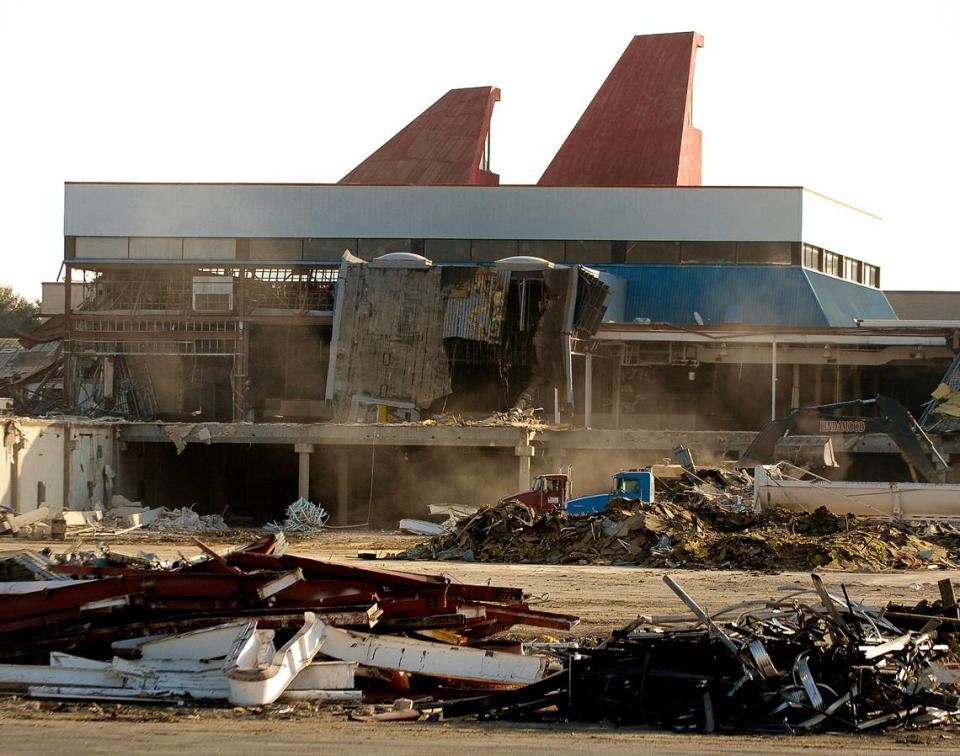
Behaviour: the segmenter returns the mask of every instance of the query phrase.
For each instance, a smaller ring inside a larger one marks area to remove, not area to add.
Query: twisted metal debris
[[[813,589],[791,586],[782,598],[744,601],[712,613],[705,612],[669,575],[663,579],[686,605],[691,614],[666,617],[640,617],[597,646],[569,651],[567,671],[520,690],[442,705],[443,716],[475,714],[499,718],[559,718],[581,721],[607,721],[685,731],[787,732],[854,731],[923,726],[955,721],[960,713],[960,698],[952,687],[940,682],[957,627],[956,602],[915,608],[913,627],[890,621],[883,610],[866,607],[841,594],[830,592],[815,574]]]
[[[265,525],[265,530],[274,532],[281,531],[287,533],[315,533],[321,531],[329,518],[329,514],[324,508],[301,497],[286,509],[286,518],[282,523],[272,522]]]

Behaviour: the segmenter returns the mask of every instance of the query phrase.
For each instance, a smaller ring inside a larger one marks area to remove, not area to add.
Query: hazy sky
[[[955,180],[960,176],[957,128],[958,58],[953,46],[960,19],[959,0],[936,2],[682,2],[601,2],[343,2],[57,2],[0,0],[0,201],[1,279],[29,296],[39,296],[40,280],[55,280],[62,256],[63,184],[64,180],[334,182],[451,87],[490,85],[503,89],[493,122],[492,167],[505,183],[533,183],[538,177],[634,34],[695,30],[705,36],[696,72],[694,122],[703,132],[704,184],[804,185],[882,216],[884,245],[873,258],[883,264],[883,288],[960,289]]]

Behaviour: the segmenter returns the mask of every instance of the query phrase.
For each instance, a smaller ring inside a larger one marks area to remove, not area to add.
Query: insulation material
[[[935,391],[934,396],[935,399],[942,399],[943,401],[934,408],[934,414],[946,415],[955,418],[960,418],[960,390],[953,390],[944,384],[939,387],[947,389],[938,396]]]
[[[342,413],[348,409],[351,398],[358,394],[387,399],[409,401],[422,408],[451,392],[451,383],[447,359],[443,346],[444,308],[441,269],[406,269],[370,268],[363,264],[352,264],[342,282],[338,297],[342,309],[339,316],[334,384],[335,398]]]
[[[957,355],[947,370],[940,383],[931,395],[934,401],[929,404],[920,421],[920,425],[928,432],[946,433],[960,431],[960,355]]]

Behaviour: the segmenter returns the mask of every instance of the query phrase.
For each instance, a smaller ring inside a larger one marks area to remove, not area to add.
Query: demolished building
[[[7,465],[0,466],[1,503],[20,513],[39,502],[83,509],[118,492],[149,505],[185,506],[269,520],[297,497],[323,501],[339,525],[412,512],[428,488],[437,501],[489,502],[494,492],[527,487],[531,472],[572,462],[585,489],[604,483],[611,468],[658,461],[680,443],[711,459],[738,455],[764,422],[799,406],[884,394],[899,399],[917,415],[960,345],[956,324],[899,320],[880,286],[880,267],[874,257],[878,218],[802,187],[700,186],[700,133],[691,125],[693,69],[699,34],[635,37],[536,186],[502,186],[490,167],[490,126],[498,88],[453,89],[335,185],[68,183],[65,188],[64,279],[44,293],[60,301],[58,351],[47,382],[20,396],[20,413],[48,416],[7,423]],[[66,461],[55,470],[31,471],[42,447]],[[539,422],[496,420],[528,409],[540,409]],[[886,445],[867,441],[858,450],[890,455]]]

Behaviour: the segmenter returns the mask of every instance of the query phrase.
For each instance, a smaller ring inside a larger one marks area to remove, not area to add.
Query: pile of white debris
[[[147,526],[149,530],[176,532],[205,533],[225,531],[231,529],[220,514],[200,515],[191,508],[185,507],[178,509],[169,509],[151,510],[160,512],[160,517]]]
[[[70,510],[53,513],[46,505],[20,515],[0,509],[0,534],[24,538],[69,538],[86,535],[118,535],[141,529],[152,531],[197,534],[229,531],[229,527],[220,514],[200,515],[190,507],[171,509],[164,507],[148,508],[121,495],[113,495],[110,508],[104,510],[98,501],[93,508],[84,510]]]

